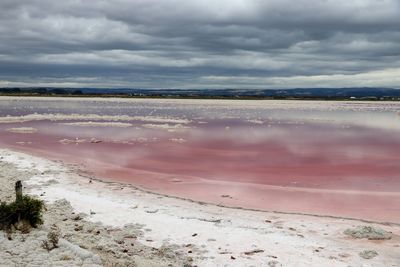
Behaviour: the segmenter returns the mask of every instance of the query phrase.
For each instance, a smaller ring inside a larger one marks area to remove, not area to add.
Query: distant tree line
[[[390,88],[304,88],[282,89],[272,90],[274,89],[177,89],[149,89],[107,88],[65,88],[43,87],[35,87],[25,88],[0,88],[0,95],[42,96],[59,96],[116,97],[151,98],[187,98],[226,99],[285,99],[289,100],[293,99],[308,100],[376,100],[387,101],[400,100],[400,89]]]
[[[5,94],[27,94],[48,95],[81,95],[83,94],[82,90],[78,89],[73,89],[53,88],[20,88],[16,87],[14,88],[0,88],[0,93]]]

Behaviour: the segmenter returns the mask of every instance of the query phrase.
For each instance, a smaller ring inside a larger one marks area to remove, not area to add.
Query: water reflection
[[[392,103],[351,104],[338,102],[329,103],[291,102],[222,101],[210,102],[194,101],[189,104],[182,102],[153,100],[139,101],[80,101],[19,100],[15,101],[0,101],[0,116],[20,116],[36,112],[40,114],[88,114],[171,117],[190,121],[186,124],[154,122],[150,123],[140,120],[123,121],[130,127],[118,127],[98,118],[101,126],[91,126],[72,119],[65,121],[36,120],[16,123],[0,123],[1,145],[33,152],[52,158],[83,164],[85,170],[102,177],[132,183],[155,191],[199,200],[260,209],[326,214],[382,220],[400,221],[400,163],[399,108],[400,104]],[[14,127],[34,127],[38,132],[22,134],[5,131]]]

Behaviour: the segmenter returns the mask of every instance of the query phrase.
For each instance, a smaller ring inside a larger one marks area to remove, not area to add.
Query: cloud
[[[395,0],[328,0],[324,1],[300,0],[296,1],[280,0],[221,0],[217,1],[203,0],[186,1],[182,0],[118,0],[100,1],[2,0],[0,4],[0,75],[1,85],[26,85],[126,87],[159,88],[212,88],[231,87],[256,88],[311,87],[324,85],[328,87],[345,86],[382,86],[399,87],[398,79],[391,74],[400,67],[400,4]]]
[[[321,87],[323,88],[328,87],[350,87],[356,84],[362,84],[368,87],[392,87],[400,84],[400,68],[395,69],[389,69],[353,74],[316,75],[306,76],[274,77],[265,78],[245,76],[211,76],[201,77],[205,80],[214,84],[237,84],[246,87],[252,86],[258,88],[262,83],[261,88],[298,88]]]

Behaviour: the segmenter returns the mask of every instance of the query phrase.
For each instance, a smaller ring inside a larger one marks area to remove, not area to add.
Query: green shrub
[[[37,227],[38,225],[43,223],[42,218],[42,211],[44,207],[44,203],[41,200],[25,195],[18,201],[13,202],[8,204],[4,202],[0,202],[0,229],[3,230],[8,229],[14,224],[18,222],[23,220],[28,222],[33,227]]]

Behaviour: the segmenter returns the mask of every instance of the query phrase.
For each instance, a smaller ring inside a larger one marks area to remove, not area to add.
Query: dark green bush
[[[11,226],[19,221],[27,221],[33,227],[37,227],[38,225],[43,223],[42,218],[42,211],[44,207],[44,203],[41,200],[25,195],[18,201],[13,202],[8,204],[4,202],[0,202],[0,229],[2,230],[9,229]]]

